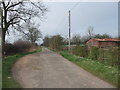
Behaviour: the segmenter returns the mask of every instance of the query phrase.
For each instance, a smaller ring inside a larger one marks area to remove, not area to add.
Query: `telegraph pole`
[[[70,53],[71,49],[70,51],[71,42],[70,44],[71,34],[71,14],[69,9],[69,44],[68,49]]]

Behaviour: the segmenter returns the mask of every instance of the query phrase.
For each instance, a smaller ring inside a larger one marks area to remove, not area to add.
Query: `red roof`
[[[111,41],[112,42],[113,41],[120,42],[120,40],[109,38],[107,38],[101,39],[94,38],[89,40],[85,43],[87,44],[92,41],[94,40],[97,41],[101,41],[99,42],[104,41],[102,42],[107,41],[105,42]]]
[[[109,38],[111,39],[107,38],[104,38],[106,39],[95,39],[93,40],[102,41],[120,41],[120,40]]]

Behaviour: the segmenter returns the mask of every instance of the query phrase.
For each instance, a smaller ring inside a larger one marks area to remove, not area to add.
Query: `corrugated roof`
[[[101,41],[120,41],[120,40],[110,38],[106,38],[104,39],[96,39],[94,40]]]

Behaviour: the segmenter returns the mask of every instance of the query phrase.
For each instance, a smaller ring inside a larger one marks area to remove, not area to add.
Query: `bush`
[[[6,55],[10,55],[14,53],[14,46],[10,43],[5,43],[4,47],[3,47],[5,51],[4,54]]]
[[[22,53],[28,51],[32,46],[30,42],[26,41],[19,40],[13,43],[14,44],[9,43],[5,43],[4,47],[5,51],[4,55],[5,53],[6,57],[8,55],[12,55],[18,53]]]
[[[113,66],[114,65],[120,65],[119,57],[120,55],[119,51],[120,53],[120,48],[116,47],[112,47],[108,49],[100,48],[99,51],[99,59],[97,60],[102,60],[102,62]]]
[[[88,48],[85,46],[81,46],[81,51],[80,56],[83,57],[88,57]]]
[[[91,47],[93,48],[90,48],[89,53],[89,58],[93,60],[98,60],[99,56],[99,48],[95,47]]]
[[[88,50],[86,46],[82,46],[78,45],[76,46],[72,49],[72,53],[78,56],[83,57],[88,57]]]
[[[62,51],[68,51],[68,46],[63,45],[62,47]]]
[[[114,65],[120,65],[119,57],[120,55],[120,47],[113,47],[109,49],[109,51],[111,58],[110,56],[111,60],[110,58],[111,61],[111,64]]]
[[[19,40],[19,41],[14,42],[13,46],[14,46],[15,53],[25,52],[25,51],[29,50],[32,46],[30,42],[26,41]]]
[[[101,48],[100,47],[99,52],[98,60],[102,61],[105,60],[105,55],[106,57],[105,52],[106,52],[108,52],[103,49],[105,48]],[[106,54],[107,54],[108,53],[106,53]]]
[[[77,56],[89,58],[93,60],[98,60],[103,63],[109,65],[115,66],[120,65],[120,59],[119,61],[120,51],[120,47],[116,47],[106,48],[108,49],[104,48],[101,48],[93,47],[88,50],[89,49],[85,46],[84,46],[76,45],[78,46],[74,46],[71,50],[72,50],[72,54],[76,55]]]
[[[79,56],[80,50],[79,51],[79,46],[74,46],[76,47],[72,48],[72,53],[75,55]]]

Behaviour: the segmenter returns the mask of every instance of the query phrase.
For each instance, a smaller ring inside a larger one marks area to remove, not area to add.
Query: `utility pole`
[[[71,18],[70,9],[69,12],[69,44],[68,49],[70,53],[71,49],[70,51],[71,47],[70,49],[71,46],[70,40],[71,38]]]

